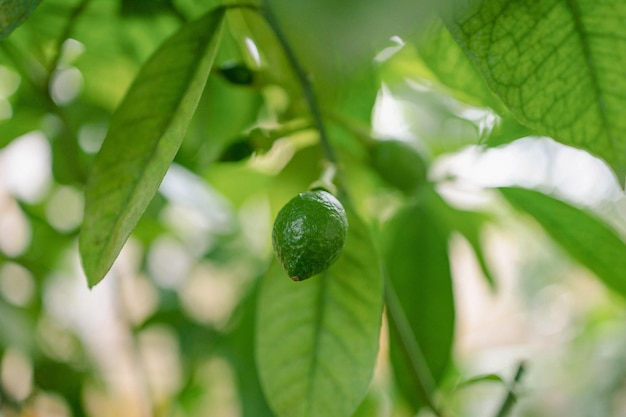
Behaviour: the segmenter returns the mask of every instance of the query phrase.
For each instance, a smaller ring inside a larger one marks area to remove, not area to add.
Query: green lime
[[[407,193],[413,192],[426,182],[427,176],[427,165],[423,158],[413,147],[406,143],[398,140],[378,140],[373,143],[369,149],[370,163],[384,181],[396,188]]]
[[[252,85],[255,80],[255,72],[243,64],[235,62],[227,62],[218,69],[220,73],[225,79],[234,84],[239,85]]]
[[[344,246],[347,234],[348,223],[345,211],[341,203],[331,194],[322,190],[314,190],[301,193],[288,202],[279,212],[273,226],[272,241],[275,254],[291,279],[295,281],[302,281],[322,272],[338,259]]]

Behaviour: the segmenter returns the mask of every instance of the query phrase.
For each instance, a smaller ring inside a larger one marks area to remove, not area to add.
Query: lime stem
[[[333,148],[329,141],[325,125],[320,107],[314,92],[313,86],[307,73],[296,56],[295,52],[288,40],[270,6],[268,0],[262,0],[262,14],[275,35],[283,50],[287,59],[293,70],[300,84],[306,101],[312,116],[315,126],[319,133],[321,145],[326,159],[332,164],[337,165],[337,159]]]

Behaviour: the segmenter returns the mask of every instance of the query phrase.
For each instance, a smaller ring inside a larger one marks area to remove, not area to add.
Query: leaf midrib
[[[588,38],[589,35],[582,20],[582,15],[576,0],[564,0],[571,14],[574,23],[575,31],[578,36],[584,58],[585,63],[594,93],[597,105],[597,110],[601,123],[603,129],[606,133],[607,139],[611,147],[613,152],[617,152],[616,140],[604,110],[606,109],[606,104],[603,98],[603,94],[597,74],[597,72]]]
[[[147,156],[139,166],[137,179],[131,182],[132,187],[130,187],[131,191],[128,192],[123,200],[122,207],[127,207],[135,194],[135,191],[143,180],[146,171],[149,164],[154,158],[166,132],[170,129],[177,116],[178,111],[174,111],[167,117],[162,129],[159,131],[158,140],[155,141]],[[109,258],[102,256],[111,250],[110,246],[114,236],[118,235],[120,225],[122,221],[126,216],[123,215],[123,211],[118,210],[114,221],[114,225],[112,229],[112,233],[107,234],[101,250],[99,260],[105,260]],[[200,69],[197,64],[207,57],[205,54],[199,54],[194,64],[197,68],[192,74],[191,80],[186,89],[182,92],[177,100],[176,110],[180,108],[181,104],[189,93],[189,87],[193,82],[197,75]],[[217,27],[212,30],[212,34],[208,38],[207,46],[211,44],[211,40],[217,31]],[[102,263],[98,269],[102,270]],[[219,25],[221,22],[218,17]]]
[[[317,396],[312,387],[316,385],[314,381],[317,373],[319,358],[320,340],[323,329],[324,317],[325,319],[326,306],[328,302],[328,282],[329,276],[328,272],[324,272],[321,276],[317,277],[320,279],[319,290],[317,297],[314,326],[313,331],[314,342],[313,347],[313,352],[310,365],[308,379],[310,385],[308,390],[306,406],[304,416],[312,416],[311,412],[313,401],[311,400]]]

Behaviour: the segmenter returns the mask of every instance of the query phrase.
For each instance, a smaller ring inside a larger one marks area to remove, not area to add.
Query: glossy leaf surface
[[[436,217],[425,207],[417,204],[401,208],[385,226],[383,232],[384,256],[384,267],[398,303],[406,318],[406,326],[396,317],[390,316],[390,352],[395,377],[401,391],[412,406],[417,409],[423,405],[423,398],[419,398],[419,392],[431,390],[440,382],[449,363],[453,343],[455,314],[451,274],[448,256],[448,240],[446,231],[439,227]],[[423,363],[416,363],[416,357],[422,357]],[[423,365],[427,366],[427,370],[415,368]],[[417,371],[421,371],[424,377],[418,377]],[[433,379],[424,381],[418,378]]]
[[[349,228],[347,241],[342,256],[330,269],[306,281],[293,283],[275,261],[262,283],[257,314],[257,360],[261,382],[268,401],[279,417],[342,417],[351,415],[366,395],[377,355],[382,309],[382,283],[375,251],[365,226],[356,216],[348,211]]]
[[[446,20],[450,31],[486,79],[489,86],[519,120],[537,131],[565,144],[584,149],[606,160],[616,172],[621,183],[626,179],[626,140],[622,133],[626,128],[626,120],[623,110],[626,105],[626,81],[622,75],[626,62],[626,4],[618,0],[592,1],[573,0],[525,1],[489,0],[469,2],[467,7],[458,8],[455,17]]]
[[[86,190],[85,219],[80,238],[80,249],[84,268],[90,286],[97,284],[107,272],[142,214],[155,194],[180,145],[199,100],[211,68],[217,47],[224,10],[218,9],[193,22],[188,23],[164,43],[142,68],[126,96],[112,117],[110,128],[100,151],[95,159]]]

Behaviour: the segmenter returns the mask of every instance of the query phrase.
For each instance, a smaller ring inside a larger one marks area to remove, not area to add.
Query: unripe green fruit
[[[407,193],[413,192],[425,183],[427,178],[427,167],[426,163],[420,154],[411,146],[404,142],[396,140],[378,140],[373,143],[369,149],[370,163],[384,181],[396,188]]]
[[[324,271],[338,259],[345,244],[347,233],[348,223],[345,211],[341,203],[331,194],[322,190],[314,190],[301,193],[288,202],[279,212],[273,226],[272,241],[275,254],[290,278],[295,281],[301,281],[309,278]]]

